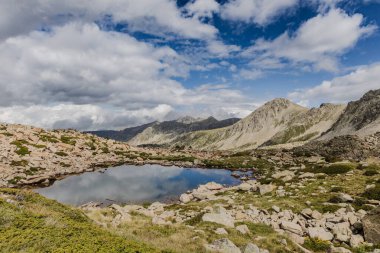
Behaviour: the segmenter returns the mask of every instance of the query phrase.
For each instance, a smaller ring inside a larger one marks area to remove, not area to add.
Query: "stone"
[[[281,210],[279,207],[274,205],[273,207],[272,205],[272,209],[277,213],[279,213]]]
[[[209,244],[205,245],[206,250],[213,252],[226,253],[241,253],[240,249],[232,242],[228,239],[227,238],[223,238],[215,241],[211,244]]]
[[[249,234],[250,232],[249,227],[248,229],[247,225],[240,225],[236,227],[236,230],[243,234]]]
[[[217,228],[214,232],[217,234],[222,235],[226,235],[229,233],[223,228]]]
[[[349,195],[344,193],[340,193],[339,196],[340,200],[343,202],[353,202],[354,199]]]
[[[260,248],[256,245],[252,243],[248,243],[244,249],[243,253],[261,253]]]
[[[222,207],[218,207],[214,209],[212,213],[207,213],[202,216],[202,220],[207,222],[211,222],[223,225],[227,227],[232,228],[234,227],[234,219],[227,211],[227,210]]]
[[[341,242],[349,242],[350,239],[352,234],[352,231],[351,231],[349,222],[344,222],[342,223],[338,223],[333,226],[332,230],[335,236],[335,239]]]
[[[283,178],[289,178],[290,176],[290,181],[295,175],[296,174],[292,171],[286,170],[278,172],[277,172],[272,175],[272,178],[278,179]]]
[[[303,235],[303,231],[301,226],[295,223],[287,221],[282,221],[280,225],[280,227],[286,231],[299,235]]]
[[[357,234],[358,235],[352,235],[350,241],[350,246],[354,248],[355,248],[359,246],[363,243],[364,243],[364,239],[361,235]]]
[[[365,216],[364,217],[362,221],[364,233],[364,237],[366,241],[367,242],[376,244],[380,244],[380,207],[377,208],[371,211]]]
[[[324,228],[320,227],[309,227],[308,230],[308,235],[312,238],[314,238],[326,241],[330,241],[334,238],[333,234],[325,230]]]
[[[302,174],[298,177],[301,179],[308,178],[314,178],[315,174],[310,172],[307,172]]]
[[[276,187],[271,184],[263,184],[265,185],[261,185],[257,188],[259,188],[259,192],[261,196],[262,195],[272,192],[275,188]]]
[[[186,194],[181,194],[180,197],[180,201],[183,203],[187,203],[191,201],[193,197],[191,194],[188,194],[184,193]]]
[[[245,182],[237,186],[237,189],[243,191],[248,191],[252,190],[253,186],[250,184]]]
[[[332,246],[329,250],[328,252],[331,253],[352,253],[351,251],[343,247],[336,247]]]
[[[223,189],[223,186],[220,184],[214,182],[210,182],[204,185],[206,189],[211,190],[219,190]]]

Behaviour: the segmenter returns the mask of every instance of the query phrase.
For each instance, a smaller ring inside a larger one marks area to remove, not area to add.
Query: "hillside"
[[[368,92],[359,100],[348,103],[347,107],[343,114],[339,118],[336,122],[326,134],[321,137],[321,140],[327,140],[337,136],[348,135],[357,135],[361,137],[367,136],[373,134],[380,131],[380,89],[378,90],[373,90]]]
[[[345,106],[343,105],[324,104],[317,108],[309,109],[298,105],[286,99],[279,98],[268,102],[240,121],[229,127],[208,131],[200,131],[180,136],[172,143],[176,145],[186,145],[196,149],[219,149],[223,150],[238,149],[248,149],[271,145],[286,143],[307,141],[316,138],[329,129],[342,112]]]
[[[107,130],[91,131],[87,132],[98,136],[103,138],[112,139],[114,140],[126,142],[130,140],[137,135],[142,132],[147,128],[155,124],[157,122],[153,122],[139,126],[127,128],[118,131],[114,130]]]
[[[168,144],[172,142],[180,135],[191,132],[195,131],[216,129],[225,127],[234,124],[240,120],[236,118],[232,118],[223,120],[218,120],[212,117],[205,119],[197,119],[190,117],[185,117],[177,120],[171,121],[157,122],[152,125],[136,136],[129,141],[129,144],[137,146],[140,145],[161,145]]]

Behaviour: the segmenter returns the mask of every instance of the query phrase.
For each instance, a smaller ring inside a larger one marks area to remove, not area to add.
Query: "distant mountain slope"
[[[223,150],[236,149],[248,149],[263,146],[279,144],[300,141],[307,141],[318,137],[330,128],[340,115],[346,106],[342,105],[324,104],[319,108],[309,109],[296,104],[286,99],[280,98],[268,102],[240,121],[229,127],[207,131],[202,131],[194,132],[180,136],[173,141],[173,145],[185,145],[197,149],[219,149]]]
[[[152,125],[136,136],[129,141],[130,144],[135,146],[148,144],[152,145],[163,145],[171,143],[175,139],[180,135],[194,131],[214,129],[221,128],[232,125],[241,119],[233,118],[218,121],[218,120],[212,117],[205,119],[195,118],[189,117],[185,117],[174,121],[156,122]]]
[[[147,128],[156,123],[152,122],[150,123],[139,126],[124,129],[124,130],[117,131],[113,130],[108,130],[90,131],[87,133],[90,133],[104,138],[127,142],[128,141],[137,135],[142,132]]]
[[[348,104],[346,109],[329,131],[319,139],[324,140],[330,139],[337,136],[348,135],[357,135],[362,137],[366,136],[380,132],[380,89],[376,90],[372,90],[366,93],[362,98],[357,101],[351,102]]]
[[[172,140],[174,135],[175,136],[193,131],[220,128],[231,125],[241,120],[237,118],[232,118],[219,121],[212,117],[205,119],[186,116],[173,121],[153,122],[139,126],[123,129],[125,130],[109,130],[89,131],[87,132],[101,137],[126,142],[131,141],[134,145],[153,144],[158,144],[157,141],[166,143],[166,138]]]

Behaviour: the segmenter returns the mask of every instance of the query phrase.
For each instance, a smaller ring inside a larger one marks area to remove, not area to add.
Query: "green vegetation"
[[[41,134],[43,135],[39,135],[40,140],[44,142],[57,143],[60,141],[55,137],[47,134]]]
[[[66,144],[73,145],[73,147],[76,143],[75,139],[77,138],[73,137],[72,137],[64,135],[60,137],[61,142],[62,142]]]
[[[380,183],[377,183],[374,188],[367,189],[362,195],[364,197],[368,199],[380,200]]]
[[[28,161],[24,160],[19,160],[21,161],[13,161],[9,164],[12,166],[20,166],[24,167],[28,165]]]
[[[15,153],[21,156],[24,156],[30,154],[30,152],[28,148],[29,147],[24,146],[24,144],[28,144],[28,142],[24,140],[17,140],[12,142],[9,144],[15,145],[17,147],[17,151],[16,149]]]
[[[18,204],[11,204],[0,197],[0,251],[5,253],[10,252],[102,252],[106,253],[111,252],[158,252],[145,244],[123,238],[119,235],[113,234],[99,227],[92,222],[79,210],[70,208],[51,200],[46,199],[32,192],[9,189],[0,189],[1,193],[20,203]]]
[[[90,150],[96,150],[96,146],[94,142],[87,142],[84,144],[90,148]]]
[[[13,134],[6,132],[1,132],[0,134],[2,134],[2,135],[10,137],[14,135]]]
[[[56,155],[64,157],[68,156],[68,154],[62,151],[57,151],[59,152],[55,152]]]
[[[305,172],[322,173],[324,173],[330,175],[344,174],[356,168],[356,165],[352,163],[334,163],[336,164],[332,164],[329,166],[323,166],[317,165],[309,168],[305,170]]]
[[[330,243],[326,241],[320,240],[319,239],[307,238],[303,246],[308,249],[313,251],[314,252],[326,252],[330,247]]]

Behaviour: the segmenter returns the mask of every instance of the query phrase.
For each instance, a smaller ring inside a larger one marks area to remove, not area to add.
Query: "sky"
[[[269,100],[279,97],[284,97],[306,107],[317,107],[322,103],[345,103],[358,99],[368,90],[380,88],[380,0],[148,0],[66,0],[62,1],[44,0],[0,0],[0,122],[27,124],[47,128],[74,128],[80,130],[121,129],[154,121],[172,120],[187,115],[199,117],[213,116],[219,119],[234,117],[244,117]]]

